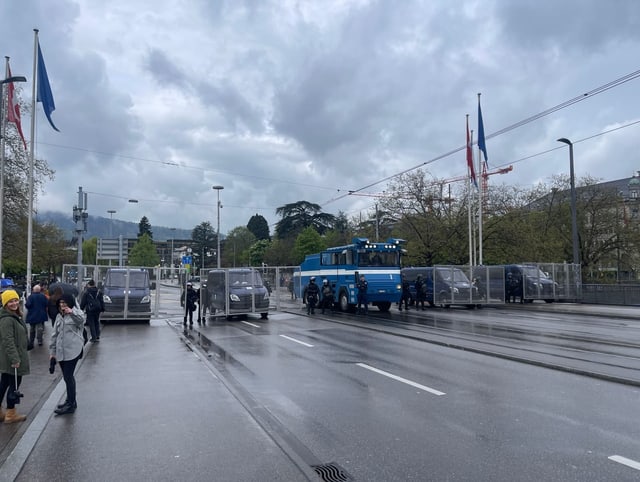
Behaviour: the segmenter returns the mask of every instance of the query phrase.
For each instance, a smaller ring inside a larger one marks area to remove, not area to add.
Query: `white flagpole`
[[[5,276],[2,270],[3,248],[3,235],[4,213],[3,209],[4,205],[4,183],[5,161],[5,148],[6,126],[6,116],[3,110],[5,100],[4,91],[4,84],[0,84],[0,164],[0,276]],[[9,57],[5,56],[6,61],[5,68],[5,78],[7,78],[9,74]]]
[[[475,206],[475,196],[472,195],[471,198],[471,206],[470,206],[472,210],[470,214],[471,218],[472,240],[472,262],[474,267],[478,263],[476,258],[477,254],[476,247],[476,240],[475,217],[473,214],[473,209]],[[474,131],[472,129],[470,132],[470,145],[473,146],[473,135]],[[473,163],[473,148],[472,150],[472,165]],[[478,176],[476,173],[476,183],[478,180]]]
[[[473,266],[472,233],[472,211],[471,207],[472,201],[472,188],[473,182],[471,174],[471,166],[468,165],[468,158],[467,160],[468,150],[469,146],[465,150],[465,160],[467,164],[468,178],[468,231],[469,253],[469,262],[470,266]],[[468,123],[469,113],[466,116],[466,127],[468,133]],[[472,139],[467,141],[471,143],[469,145],[472,145]]]
[[[35,133],[36,103],[36,85],[38,81],[37,66],[38,29],[34,29],[34,48],[33,71],[31,119],[31,129],[28,176],[28,209],[27,213],[28,217],[27,252],[26,296],[31,293],[32,271],[32,255],[33,233],[33,208],[34,186],[34,155]]]
[[[479,218],[478,223],[478,237],[479,257],[478,261],[479,265],[483,265],[483,213],[484,191],[483,184],[484,180],[482,168],[481,166],[482,162],[482,156],[481,151],[478,145],[478,168],[479,190],[479,204],[478,213]],[[481,94],[478,92],[478,103],[480,106],[480,98]]]

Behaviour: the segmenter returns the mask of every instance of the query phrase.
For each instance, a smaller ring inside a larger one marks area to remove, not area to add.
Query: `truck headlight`
[[[140,303],[150,303],[150,297],[149,295],[145,295],[141,300]]]
[[[103,301],[106,303],[112,303],[112,302],[111,298],[107,295],[103,295]]]
[[[233,293],[229,295],[230,300],[234,302],[239,302],[240,300],[239,296]]]

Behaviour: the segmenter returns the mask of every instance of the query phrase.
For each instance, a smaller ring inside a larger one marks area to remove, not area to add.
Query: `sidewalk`
[[[89,344],[76,371],[78,391],[78,409],[74,415],[54,416],[52,411],[65,395],[65,383],[47,384],[48,360],[44,367],[42,354],[34,350],[32,374],[24,378],[22,390],[26,398],[19,408],[30,417],[24,424],[0,425],[1,442],[8,447],[3,453],[0,480],[36,481],[41,480],[109,480],[214,480],[218,481],[317,480],[312,469],[296,460],[295,455],[280,447],[225,385],[209,362],[200,358],[167,320],[152,320],[151,325],[106,326],[98,344]],[[41,390],[42,402],[37,405],[38,394],[33,390]]]

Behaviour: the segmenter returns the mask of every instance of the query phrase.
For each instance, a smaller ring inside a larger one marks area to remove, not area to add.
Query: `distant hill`
[[[88,215],[87,224],[87,232],[82,235],[86,240],[93,237],[104,238],[116,238],[121,235],[126,238],[136,238],[138,233],[139,227],[137,222],[128,222],[105,217]],[[37,216],[37,221],[41,223],[51,223],[63,230],[66,239],[71,240],[75,235],[74,231],[76,227],[71,215],[65,213],[51,212],[39,212]],[[180,229],[176,228],[175,231],[168,227],[150,225],[154,241],[165,241],[171,239],[191,239],[192,230]]]

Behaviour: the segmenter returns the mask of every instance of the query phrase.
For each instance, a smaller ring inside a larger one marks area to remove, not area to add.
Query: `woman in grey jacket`
[[[67,397],[65,402],[54,411],[58,415],[74,413],[77,407],[76,398],[76,384],[74,373],[77,363],[82,356],[84,343],[83,334],[83,327],[85,320],[84,314],[76,304],[74,297],[70,294],[64,293],[57,302],[59,313],[55,320],[49,349],[52,363],[58,362],[60,366],[66,386]]]

